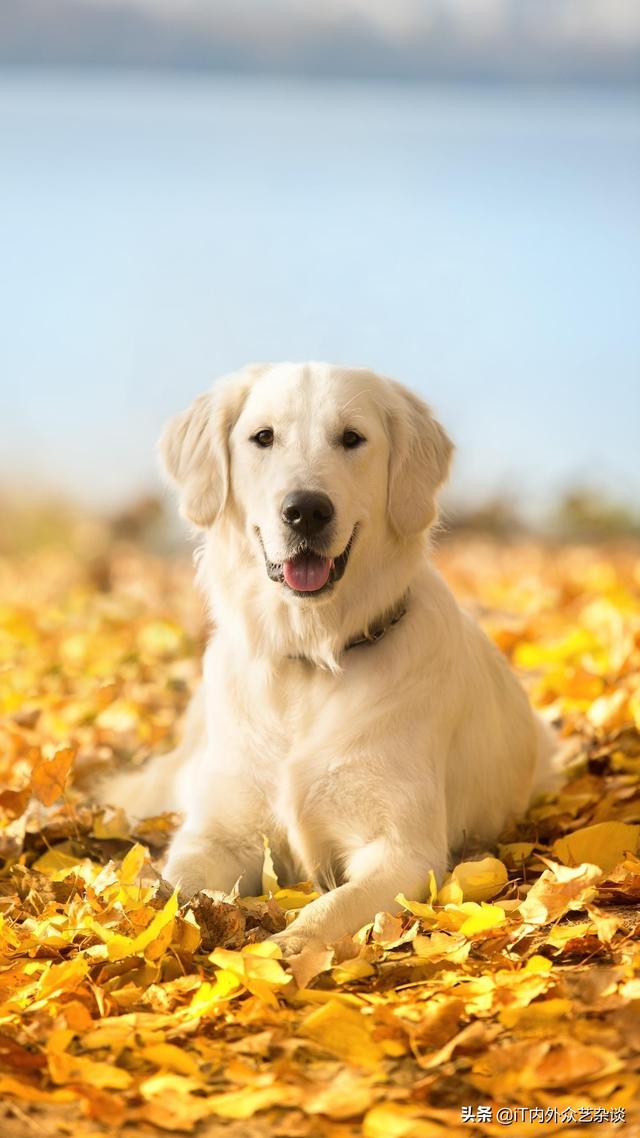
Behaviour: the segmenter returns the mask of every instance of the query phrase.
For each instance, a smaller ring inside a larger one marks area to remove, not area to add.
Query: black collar
[[[403,618],[408,609],[409,594],[408,590],[393,607],[385,612],[377,621],[370,626],[367,632],[363,632],[347,641],[342,651],[346,651],[362,645],[373,645],[385,636],[387,632]],[[290,656],[289,659],[309,660],[304,656]]]
[[[349,640],[344,647],[345,651],[364,644],[375,644],[395,625],[400,621],[407,611],[408,603],[408,591],[393,608],[389,610],[374,624],[368,630]]]

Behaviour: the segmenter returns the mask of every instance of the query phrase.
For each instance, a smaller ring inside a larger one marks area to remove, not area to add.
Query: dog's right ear
[[[166,426],[159,442],[159,452],[166,472],[180,491],[180,514],[200,528],[210,527],[225,507],[229,493],[229,433],[239,413],[250,384],[256,373],[255,369],[249,369],[243,374],[235,373],[218,381],[211,391],[200,396],[183,412],[173,417]]]

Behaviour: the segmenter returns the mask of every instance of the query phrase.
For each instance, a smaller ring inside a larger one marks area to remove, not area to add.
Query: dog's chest
[[[348,731],[349,718],[344,709],[344,677],[335,677],[299,662],[292,662],[290,667],[285,666],[267,680],[259,674],[247,678],[236,722],[242,741],[242,746],[249,759],[253,778],[263,779],[271,801],[278,804],[278,813],[282,820],[291,819],[294,805],[305,793],[309,785],[333,777],[341,762],[339,735]]]
[[[288,661],[274,671],[257,666],[229,667],[229,657],[219,657],[216,668],[210,654],[206,680],[208,691],[213,691],[209,732],[217,766],[234,770],[236,781],[248,788],[253,823],[260,834],[267,832],[274,848],[285,854],[288,847],[308,878],[341,846],[366,805],[356,769],[363,734],[371,716],[372,683],[359,678],[355,667],[337,676],[298,660]]]

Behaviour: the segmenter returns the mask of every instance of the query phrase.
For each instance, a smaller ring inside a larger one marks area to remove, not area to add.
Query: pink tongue
[[[327,583],[333,563],[332,559],[324,558],[314,555],[310,555],[283,562],[283,572],[285,581],[289,587],[300,592],[311,592],[319,590]]]

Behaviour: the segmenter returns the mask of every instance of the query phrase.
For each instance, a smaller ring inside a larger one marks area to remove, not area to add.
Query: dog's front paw
[[[179,857],[170,857],[163,871],[163,877],[174,886],[178,886],[181,897],[188,899],[193,897],[208,886],[207,875],[203,866],[199,865],[198,861],[188,857]]]
[[[298,955],[306,950],[312,951],[325,952],[328,947],[325,943],[316,937],[306,934],[297,932],[296,930],[289,928],[268,938],[273,942],[277,944],[281,949],[284,957],[288,957]]]

